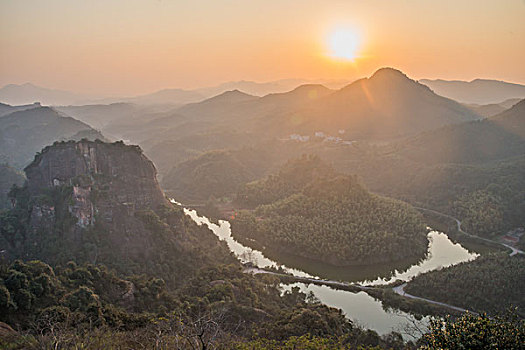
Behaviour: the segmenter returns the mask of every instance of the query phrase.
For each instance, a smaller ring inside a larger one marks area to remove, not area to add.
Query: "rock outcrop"
[[[184,281],[184,277],[205,266],[236,262],[224,243],[219,241],[207,227],[197,225],[187,218],[182,208],[171,204],[164,196],[156,180],[156,169],[150,160],[146,158],[139,147],[126,145],[121,142],[111,143],[84,140],[80,141],[57,142],[38,153],[31,164],[25,168],[27,180],[23,187],[15,187],[9,194],[13,206],[0,221],[0,251],[5,250],[6,259],[42,260],[51,265],[64,265],[71,261],[96,264],[101,263],[126,275],[146,273],[160,277],[170,284],[175,285]],[[126,292],[118,291],[124,304],[134,297],[134,287],[128,285]]]
[[[56,224],[59,219],[68,220],[69,226],[65,229],[66,233],[79,238],[85,230],[97,224],[107,230],[115,243],[123,243],[122,238],[140,234],[142,225],[138,224],[136,214],[141,211],[158,209],[161,205],[169,205],[156,180],[156,170],[152,162],[146,158],[138,146],[128,146],[121,142],[111,143],[83,140],[79,141],[58,142],[42,150],[25,170],[27,178],[27,188],[31,197],[35,199],[31,209],[30,226],[35,230],[63,228],[63,224],[57,228]]]
[[[156,180],[156,170],[152,162],[144,156],[139,146],[126,146],[123,142],[109,143],[83,140],[76,142],[58,142],[51,146],[45,148],[37,155],[32,163],[25,168],[30,192],[39,191],[43,188],[51,188],[65,184],[73,186],[75,193],[75,197],[83,198],[91,193],[91,186],[103,183],[108,186],[105,190],[110,195],[112,204],[132,205],[136,210],[154,208],[167,202]]]

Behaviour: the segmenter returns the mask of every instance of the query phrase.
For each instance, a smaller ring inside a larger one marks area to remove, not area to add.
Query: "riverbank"
[[[448,220],[447,226],[449,235],[452,234],[456,234],[456,237],[462,239],[463,242],[468,242],[471,244],[477,244],[481,246],[489,247],[500,250],[505,249],[510,250],[509,255],[513,256],[517,254],[525,254],[522,250],[508,244],[469,233],[463,230],[461,226],[462,224],[459,219],[447,214],[439,212],[435,210],[421,207],[413,207],[429,215],[433,215],[435,217],[439,217],[443,220]]]
[[[352,293],[364,292],[376,299],[381,301],[386,308],[398,309],[411,314],[419,319],[425,316],[444,316],[449,315],[458,316],[467,310],[443,303],[413,296],[402,291],[407,282],[398,281],[390,285],[380,286],[364,286],[359,284],[305,277],[300,277],[260,268],[248,266],[242,272],[257,275],[268,274],[278,277],[283,284],[299,283],[327,286],[334,289],[346,291]]]
[[[261,252],[244,246],[232,237],[229,222],[220,220],[216,223],[211,223],[207,218],[200,216],[193,210],[184,210],[196,223],[207,225],[221,240],[225,240],[229,248],[243,263],[252,262],[254,266],[280,268],[285,275],[280,277],[284,286],[298,285],[304,293],[311,292],[323,303],[343,310],[352,319],[358,322],[366,322],[367,326],[381,333],[387,333],[392,330],[395,324],[396,329],[408,323],[419,322],[423,328],[428,320],[425,315],[443,316],[448,314],[459,315],[459,311],[419,299],[410,298],[396,293],[393,288],[409,280],[418,274],[437,269],[443,266],[470,260],[477,256],[471,254],[458,244],[451,242],[445,234],[435,232],[435,237],[431,239],[429,259],[421,266],[413,266],[405,273],[395,275],[401,277],[403,281],[391,283],[397,279],[366,281],[356,281],[352,283],[344,282],[339,278],[332,278],[328,283],[321,281],[314,275],[306,273],[302,270],[294,269],[268,258]]]

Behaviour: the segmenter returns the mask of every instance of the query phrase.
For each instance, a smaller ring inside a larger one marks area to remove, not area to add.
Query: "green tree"
[[[456,320],[447,317],[445,320],[437,319],[431,321],[430,332],[423,337],[424,349],[500,349],[513,350],[523,349],[525,342],[525,324],[523,320],[519,320],[512,316],[491,318],[484,314],[478,316],[470,314],[466,314]]]

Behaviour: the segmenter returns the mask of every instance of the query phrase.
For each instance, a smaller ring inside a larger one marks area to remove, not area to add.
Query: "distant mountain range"
[[[514,98],[510,99],[504,101],[500,103],[494,103],[481,105],[477,104],[465,104],[468,108],[472,110],[476,113],[484,117],[489,117],[494,116],[510,108],[521,100],[518,98]]]
[[[521,155],[525,155],[525,99],[509,109],[495,116],[478,121],[469,122],[437,129],[428,133],[424,133],[405,142],[397,153],[410,159],[429,164],[448,163],[482,163]]]
[[[148,105],[155,104],[163,105],[161,104],[180,105],[198,102],[221,94],[230,91],[238,90],[250,95],[259,97],[274,93],[282,93],[292,90],[298,86],[305,84],[314,83],[324,84],[330,87],[340,87],[346,85],[349,81],[339,80],[322,80],[284,79],[270,82],[239,81],[227,82],[215,86],[193,89],[195,90],[173,89],[165,89],[149,94],[141,95],[133,97],[126,97],[110,98],[99,100],[93,100],[89,103],[112,103],[123,102]]]
[[[16,111],[0,117],[0,161],[8,163],[18,168],[25,166],[33,159],[34,154],[44,147],[52,144],[56,141],[67,140],[79,140],[85,138],[92,140],[99,139],[104,140],[102,134],[88,125],[62,113],[50,107],[37,106],[36,108]]]
[[[226,124],[249,132],[285,137],[293,133],[311,135],[318,131],[334,135],[344,134],[344,139],[355,140],[395,138],[450,124],[479,119],[481,116],[457,102],[437,95],[427,87],[412,80],[398,70],[387,68],[377,71],[372,77],[359,80],[338,90],[332,90],[320,85],[303,85],[287,93],[271,94],[258,98],[235,91],[228,92],[211,99],[181,107],[177,112],[195,121],[202,119],[210,123]]]
[[[269,94],[289,91],[302,84],[315,82],[324,84],[331,87],[341,87],[349,82],[342,80],[330,80],[322,79],[313,81],[301,79],[285,79],[270,82],[236,81],[224,83],[214,86],[188,90],[175,88],[163,89],[152,93],[134,96],[101,97],[78,94],[68,91],[47,88],[28,83],[18,85],[10,84],[0,88],[0,102],[5,104],[16,105],[31,104],[37,102],[47,105],[58,106],[127,103],[150,105],[156,104],[161,105],[181,105],[201,101],[231,90],[240,90],[252,95],[261,96]]]
[[[65,105],[82,103],[82,101],[87,101],[90,97],[83,95],[76,94],[72,92],[62,90],[50,89],[34,85],[30,83],[26,83],[20,85],[10,84],[0,88],[0,102],[12,105],[19,105],[32,104],[36,102],[39,102],[46,105]]]
[[[295,79],[284,79],[269,82],[239,81],[226,82],[215,86],[206,87],[189,90],[174,88],[163,89],[152,93],[134,96],[99,97],[73,93],[69,91],[45,88],[28,83],[19,85],[10,84],[0,88],[0,102],[15,105],[31,104],[35,102],[39,102],[45,105],[61,106],[72,105],[130,103],[149,105],[156,104],[181,105],[201,101],[228,91],[238,90],[248,94],[261,97],[270,94],[288,92],[301,85],[320,84],[332,89],[338,89],[349,84],[351,80],[337,80],[319,79],[315,80]],[[422,79],[419,82],[429,87],[437,94],[463,103],[484,105],[489,104],[499,104],[505,100],[525,98],[525,85],[515,84],[502,81],[481,79],[477,79],[470,82]]]
[[[17,111],[25,110],[39,107],[42,105],[41,104],[37,102],[35,103],[26,105],[22,105],[12,106],[7,104],[1,103],[0,104],[0,116],[6,115]]]
[[[106,105],[69,106],[50,108],[33,105],[17,107],[0,105],[0,116],[17,108],[52,112],[57,117],[71,116],[82,125],[78,130],[93,130],[89,125],[99,129],[108,136],[140,144],[159,168],[161,175],[165,175],[175,164],[212,149],[235,149],[241,147],[249,147],[276,139],[290,139],[294,134],[320,141],[328,137],[344,142],[367,141],[382,143],[411,136],[446,126],[479,120],[486,116],[499,113],[517,101],[509,101],[493,106],[467,106],[439,95],[426,86],[408,77],[403,73],[393,68],[383,68],[374,73],[371,77],[358,80],[339,89],[331,89],[319,84],[305,84],[285,92],[268,94],[262,97],[234,89],[201,101],[180,106],[121,103]],[[49,134],[48,142],[74,136],[67,133]],[[1,118],[0,126],[12,118],[12,113]],[[26,154],[31,154],[48,143],[43,143]],[[16,165],[27,162],[26,158],[17,160]],[[47,124],[40,128],[46,131]],[[321,133],[324,137],[318,138]]]
[[[196,91],[205,96],[214,96],[227,91],[235,90],[239,90],[251,95],[259,96],[263,96],[274,93],[281,93],[290,91],[301,85],[318,84],[323,85],[329,88],[334,89],[340,88],[346,85],[352,81],[351,79],[347,80],[321,79],[314,80],[296,79],[284,79],[280,80],[260,83],[251,81],[237,81],[224,83],[213,87],[197,89]]]
[[[418,81],[428,86],[436,93],[442,96],[450,98],[462,103],[475,104],[489,104],[500,103],[506,100],[513,99],[521,99],[525,98],[525,85],[510,83],[502,81],[482,79],[476,79],[469,82],[465,81],[430,80],[423,79]]]
[[[347,141],[383,141],[400,138],[447,125],[482,119],[481,115],[459,103],[436,94],[427,87],[409,78],[400,71],[390,68],[378,70],[369,78],[359,80],[340,89],[331,89],[319,84],[305,84],[284,93],[273,93],[260,97],[237,90],[231,90],[205,100],[176,108],[145,106],[130,104],[97,105],[73,107],[58,107],[65,113],[101,129],[105,135],[114,135],[141,145],[158,167],[162,175],[177,163],[206,150],[247,146],[275,138],[286,139],[295,134],[313,137],[318,132]]]

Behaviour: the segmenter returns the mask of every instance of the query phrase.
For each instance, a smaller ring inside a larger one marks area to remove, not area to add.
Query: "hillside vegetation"
[[[304,157],[291,161],[278,174],[245,186],[238,196],[238,202],[250,205],[259,205],[254,212],[243,211],[232,220],[232,231],[234,236],[249,244],[251,239],[262,245],[288,253],[326,262],[335,265],[352,265],[380,263],[410,258],[420,258],[424,256],[427,246],[426,230],[419,214],[406,203],[371,194],[359,184],[355,177],[339,175],[316,157]]]
[[[11,189],[14,185],[20,186],[24,183],[25,179],[23,174],[7,164],[0,164],[0,210],[3,209],[8,208],[12,205],[8,199],[8,194]]]
[[[98,139],[103,140],[105,139],[102,134],[88,125],[48,107],[39,107],[24,110],[20,110],[0,117],[0,158],[7,162],[11,165],[20,169],[29,164],[36,152],[56,141],[67,140],[79,140],[84,138],[92,140]]]
[[[486,312],[492,314],[503,314],[511,307],[516,307],[521,317],[525,317],[525,301],[523,297],[523,291],[525,287],[525,258],[520,255],[510,257],[506,255],[484,255],[473,261],[423,274],[417,277],[409,283],[405,289],[408,293],[443,302],[478,312]]]
[[[179,200],[191,200],[193,197],[199,199],[212,197],[219,198],[235,193],[240,185],[255,179],[255,177],[248,166],[239,161],[232,152],[222,151],[210,151],[198,157],[182,162],[172,169],[163,179],[162,183],[165,190]]]

